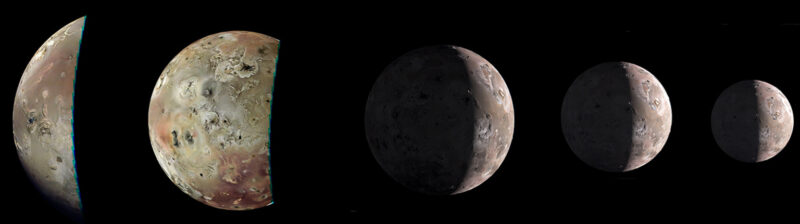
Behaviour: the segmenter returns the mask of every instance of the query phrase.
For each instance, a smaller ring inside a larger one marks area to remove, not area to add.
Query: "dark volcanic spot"
[[[192,144],[193,144],[193,138],[192,134],[188,131],[186,131],[184,135],[184,137],[187,142],[187,143]]]
[[[207,97],[211,97],[212,93],[213,95],[213,91],[210,87],[208,88],[204,88],[202,92],[201,93],[202,96]]]
[[[258,53],[262,55],[266,55],[269,48],[267,45],[265,45],[258,48]]]
[[[241,69],[239,70],[244,71],[252,71],[254,70],[254,66],[253,66],[246,64],[243,63],[243,65]]]
[[[424,100],[428,98],[428,95],[422,92],[421,91],[418,98]]]
[[[172,134],[173,142],[173,146],[178,147],[179,147],[178,136],[177,138],[177,133],[174,129],[171,133]]]

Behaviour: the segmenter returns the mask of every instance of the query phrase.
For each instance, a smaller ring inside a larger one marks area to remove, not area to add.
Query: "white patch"
[[[46,48],[43,47],[39,49],[34,55],[31,62],[35,62],[42,58],[43,57],[45,52],[46,52]]]
[[[232,41],[236,41],[239,39],[237,38],[232,34],[230,33],[225,33],[218,36],[220,37],[220,38]]]

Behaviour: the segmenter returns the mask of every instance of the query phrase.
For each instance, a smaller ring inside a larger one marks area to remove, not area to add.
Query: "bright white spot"
[[[41,50],[37,51],[33,57],[33,60],[31,61],[38,61],[43,55],[45,50]]]

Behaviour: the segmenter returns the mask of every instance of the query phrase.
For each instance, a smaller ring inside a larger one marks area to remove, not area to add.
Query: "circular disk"
[[[279,43],[277,39],[258,33],[242,31],[231,31],[214,34],[198,40],[181,51],[165,68],[157,82],[151,98],[148,123],[153,150],[163,170],[178,188],[198,201],[217,208],[232,210],[245,210],[263,207],[272,203],[269,163],[269,142],[270,108],[272,97],[273,82]]]
[[[724,152],[736,160],[753,163],[767,160],[778,154],[787,144],[791,136],[793,128],[793,113],[789,101],[783,93],[771,84],[757,80],[746,80],[734,84],[723,91],[715,103],[712,111],[711,122],[712,132],[717,143]]]
[[[660,82],[648,71],[634,64],[623,62],[608,62],[592,67],[576,78],[568,90],[563,102],[561,116],[562,129],[567,142],[576,156],[591,167],[610,172],[623,172],[637,169],[652,160],[661,150],[665,144],[669,135],[672,121],[671,106],[666,92]]]
[[[488,61],[472,51],[457,46],[433,46],[414,50],[400,57],[387,66],[375,83],[368,98],[365,116],[367,139],[374,156],[383,169],[395,180],[409,189],[426,194],[455,194],[467,191],[483,183],[497,170],[507,154],[513,136],[514,122],[513,105],[509,91],[501,75]]]

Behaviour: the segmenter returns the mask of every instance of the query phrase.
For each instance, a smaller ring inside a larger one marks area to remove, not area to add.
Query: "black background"
[[[114,223],[122,221],[192,221],[205,222],[286,219],[368,218],[381,221],[425,217],[472,220],[476,219],[625,221],[696,218],[788,217],[798,198],[795,168],[800,158],[793,139],[779,155],[760,164],[746,164],[731,159],[718,148],[711,134],[709,117],[715,99],[724,88],[743,79],[759,79],[779,87],[792,103],[800,99],[795,77],[800,71],[800,20],[774,14],[730,13],[721,9],[677,11],[659,6],[589,6],[577,11],[572,6],[477,4],[334,4],[290,6],[233,2],[194,3],[187,8],[120,4],[78,6],[12,7],[3,15],[2,106],[6,119],[5,150],[0,150],[2,172],[9,174],[2,179],[3,215],[37,223],[66,220],[44,201],[26,177],[14,149],[10,115],[19,78],[34,52],[52,33],[71,21],[88,14],[80,53],[75,102],[75,136],[80,189],[88,223]],[[275,204],[251,211],[237,212],[220,210],[201,204],[180,191],[165,175],[154,157],[147,130],[147,110],[154,85],[163,68],[183,48],[206,35],[229,30],[250,30],[281,39],[272,116],[272,177]],[[422,196],[404,188],[384,173],[371,154],[365,138],[363,119],[366,98],[375,79],[392,60],[413,49],[435,44],[450,44],[465,47],[488,59],[501,72],[513,96],[516,119],[515,136],[505,162],[492,178],[469,192],[452,196]],[[666,146],[649,164],[628,173],[607,173],[589,168],[570,152],[560,129],[560,109],[563,96],[575,77],[588,68],[605,61],[629,61],[651,71],[666,88],[673,110],[673,127]]]

